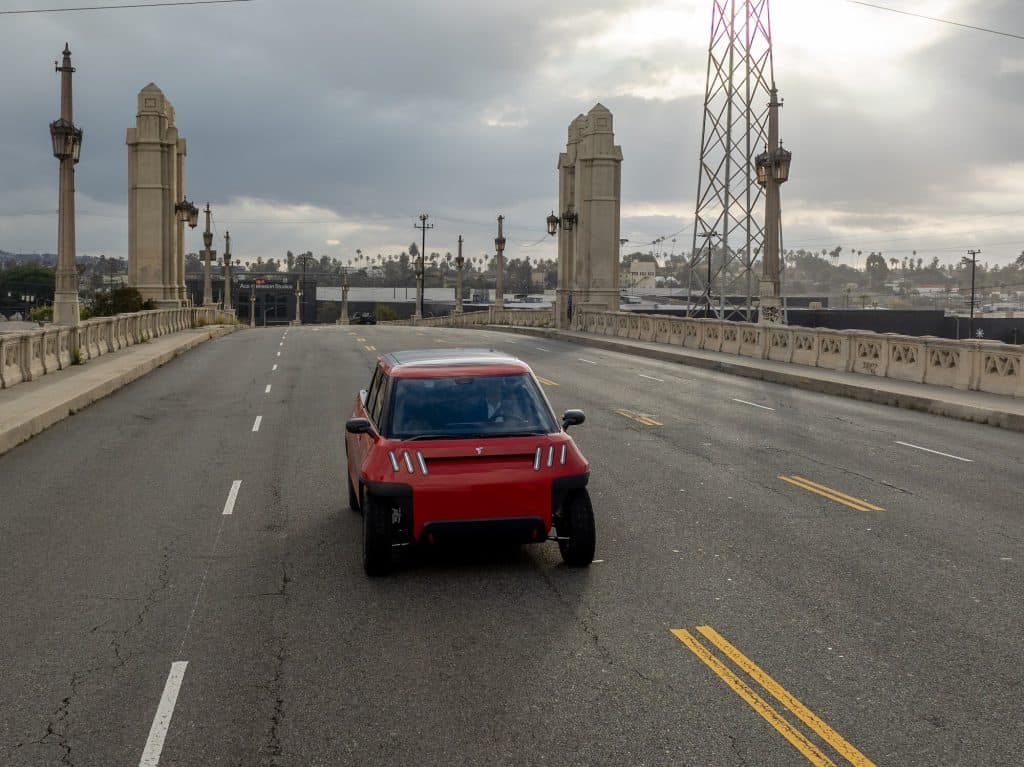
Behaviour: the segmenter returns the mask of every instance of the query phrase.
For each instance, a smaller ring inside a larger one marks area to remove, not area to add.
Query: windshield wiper
[[[458,439],[468,438],[463,435],[443,434],[423,434],[406,437],[399,437],[403,441],[435,440]]]

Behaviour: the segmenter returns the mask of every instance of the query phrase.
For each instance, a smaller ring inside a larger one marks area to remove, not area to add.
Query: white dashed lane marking
[[[974,462],[973,460],[946,453],[901,441],[896,441],[895,444],[915,449],[937,455],[957,460],[963,462]]]
[[[775,411],[775,409],[770,407],[765,406],[755,403],[739,399],[731,398],[736,402],[757,408],[769,411]]]
[[[254,424],[252,428],[252,432],[258,432],[260,428],[262,420],[262,416],[257,416],[255,420]]]
[[[231,515],[233,511],[242,482],[241,480],[235,480],[232,484],[231,488],[222,513],[224,515]]]
[[[140,762],[138,767],[157,767],[158,765],[164,742],[172,718],[178,695],[188,663],[184,661],[179,661],[172,664]]]
[[[271,391],[272,385],[268,384],[265,388],[265,394],[269,394]]]

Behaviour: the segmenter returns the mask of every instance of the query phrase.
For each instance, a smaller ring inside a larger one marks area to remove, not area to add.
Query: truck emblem
[[[476,447],[475,450],[477,455],[481,455],[483,452],[484,448],[482,447]]]

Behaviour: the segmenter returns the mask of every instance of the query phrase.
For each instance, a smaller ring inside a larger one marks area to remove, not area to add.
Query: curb
[[[827,380],[795,372],[766,369],[744,364],[687,355],[673,347],[665,350],[634,346],[603,337],[588,337],[571,334],[555,329],[487,325],[488,329],[544,338],[550,338],[587,346],[769,382],[833,396],[838,396],[866,402],[928,413],[934,415],[983,424],[1024,433],[1024,414],[1000,411],[985,407],[952,402],[927,396],[880,390],[868,385]]]
[[[0,433],[0,456],[70,416],[75,414],[99,400],[104,398],[203,343],[230,334],[239,328],[232,326],[219,326],[188,339],[184,344],[137,365],[130,370],[115,377],[97,384],[67,400],[56,404],[28,420]]]

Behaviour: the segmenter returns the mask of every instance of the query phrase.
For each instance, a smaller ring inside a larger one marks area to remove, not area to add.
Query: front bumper
[[[414,543],[433,543],[474,540],[502,540],[519,543],[533,543],[545,541],[552,523],[557,523],[562,502],[570,491],[587,487],[589,472],[558,477],[550,481],[550,491],[538,497],[541,503],[518,509],[511,515],[506,505],[494,504],[486,493],[473,500],[472,506],[467,509],[464,491],[454,490],[449,494],[441,492],[435,487],[418,491],[409,483],[376,482],[364,480],[363,485],[369,493],[386,505],[391,526],[391,539],[394,545],[402,546]],[[494,516],[487,516],[487,510],[493,510]],[[418,501],[420,491],[423,497]]]

